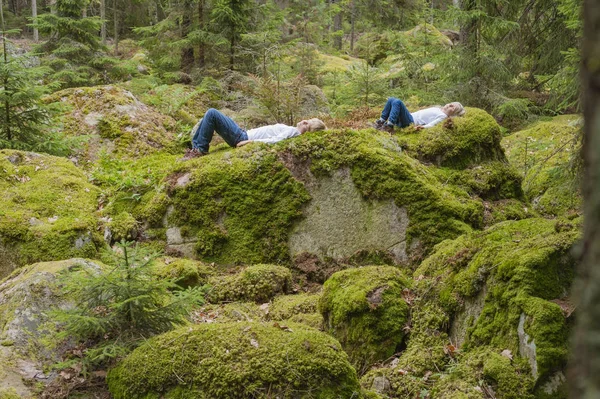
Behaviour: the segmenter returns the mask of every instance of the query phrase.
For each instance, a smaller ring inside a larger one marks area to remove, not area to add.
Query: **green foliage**
[[[34,62],[32,58],[27,56],[14,56],[9,53],[10,42],[6,36],[16,32],[4,31],[4,20],[2,15],[2,47],[0,51],[0,136],[0,148],[8,148],[24,150],[37,150],[41,148],[52,149],[48,144],[51,139],[45,134],[44,130],[50,119],[51,108],[42,103],[41,97],[49,91],[50,87],[39,84],[39,82],[48,70],[30,65]]]
[[[359,268],[346,270],[335,273],[325,282],[322,295],[319,301],[319,311],[323,316],[326,330],[338,339],[354,364],[361,373],[375,362],[384,360],[396,352],[396,348],[404,339],[404,328],[409,316],[409,307],[403,298],[403,291],[409,284],[405,276],[395,267],[367,266]]]
[[[152,339],[136,350],[115,368],[110,371],[107,380],[111,393],[116,399],[157,397],[161,395],[170,398],[180,397],[211,398],[270,398],[276,396],[282,398],[312,398],[327,399],[356,397],[360,390],[355,371],[350,364],[346,355],[335,339],[323,333],[300,324],[291,323],[279,327],[260,323],[239,322],[202,324],[179,329]]]
[[[90,340],[96,344],[86,350],[85,362],[89,365],[108,363],[125,354],[146,337],[164,332],[184,323],[192,306],[203,302],[203,292],[198,288],[191,288],[185,291],[175,290],[178,286],[171,280],[153,278],[151,265],[157,255],[148,253],[139,246],[132,247],[131,243],[123,242],[117,246],[120,253],[111,253],[112,265],[98,274],[92,273],[69,275],[64,281],[66,292],[77,301],[77,308],[56,311],[55,318],[65,324],[58,337],[65,339],[75,337],[82,341]]]

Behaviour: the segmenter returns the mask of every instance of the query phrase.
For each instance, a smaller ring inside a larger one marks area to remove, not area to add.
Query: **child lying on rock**
[[[454,116],[463,116],[466,111],[460,102],[454,102],[447,104],[442,107],[433,107],[410,113],[402,101],[393,97],[389,97],[380,117],[375,123],[375,127],[380,130],[393,133],[395,125],[401,128],[414,124],[417,130],[432,127],[447,118]]]
[[[320,120],[316,118],[300,121],[296,127],[280,124],[270,125],[257,128],[246,131],[242,129],[230,118],[215,109],[212,108],[207,111],[202,119],[194,128],[194,134],[192,140],[193,148],[186,151],[183,160],[187,160],[208,154],[209,149],[209,145],[215,131],[232,147],[240,147],[252,142],[275,143],[279,141],[300,135],[308,131],[317,131],[326,129],[325,124]]]

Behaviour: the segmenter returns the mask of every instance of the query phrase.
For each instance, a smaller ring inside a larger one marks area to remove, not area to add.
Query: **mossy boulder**
[[[285,295],[276,297],[272,302],[269,307],[267,316],[269,320],[280,321],[290,321],[305,324],[318,329],[323,329],[323,317],[318,311],[318,304],[321,294],[304,293],[293,295]]]
[[[11,150],[0,150],[0,190],[2,194],[0,201],[0,278],[6,276],[16,267],[35,262],[64,259],[78,256],[83,257],[94,257],[102,240],[97,234],[97,220],[95,215],[98,205],[99,189],[89,183],[84,173],[67,159],[51,156]]]
[[[398,268],[386,266],[369,266],[360,268],[349,269],[335,273],[324,284],[322,296],[319,302],[319,310],[324,317],[325,329],[338,339],[349,355],[352,362],[361,372],[374,362],[385,360],[396,352],[397,348],[403,341],[405,333],[404,329],[409,319],[409,306],[403,298],[403,291],[409,287],[409,281]]]
[[[357,397],[360,391],[356,373],[338,342],[326,334],[299,324],[289,324],[285,329],[262,323],[239,322],[220,324],[205,324],[182,328],[153,338],[137,349],[109,372],[107,380],[110,391],[115,399],[156,398],[272,398],[344,398]]]
[[[214,267],[189,259],[177,259],[167,258],[158,259],[155,263],[155,274],[158,278],[165,279],[170,279],[183,288],[199,286],[207,284],[210,278],[216,275],[217,271]]]
[[[483,208],[481,201],[473,198],[460,187],[440,184],[440,179],[426,166],[406,155],[393,137],[373,130],[333,130],[310,133],[270,146],[258,143],[235,149],[215,148],[208,156],[175,165],[166,178],[164,187],[154,192],[145,212],[150,226],[166,229],[169,234],[165,237],[169,250],[219,264],[287,263],[305,251],[322,258],[348,258],[361,251],[380,251],[388,253],[395,262],[405,262],[425,252],[442,239],[454,237],[482,226]],[[335,226],[334,233],[309,226]]]
[[[208,294],[208,299],[212,302],[251,301],[259,303],[267,302],[278,294],[288,293],[291,289],[292,283],[292,276],[290,270],[282,266],[272,265],[253,265],[245,268],[240,272],[233,275],[226,275],[214,276],[207,281],[211,288]]]
[[[433,254],[424,261],[415,273],[424,283],[435,281],[432,295],[437,295],[437,302],[454,321],[450,329],[450,341],[468,351],[484,347],[499,351],[508,350],[516,357],[526,359],[537,386],[541,386],[563,370],[567,361],[569,328],[568,294],[574,274],[575,262],[571,255],[571,249],[580,237],[580,221],[560,222],[538,218],[532,218],[519,221],[508,221],[492,226],[484,232],[468,234],[451,241],[445,241],[437,246]]]
[[[95,161],[102,152],[124,157],[140,157],[161,150],[177,151],[177,144],[175,138],[175,132],[176,124],[175,120],[160,113],[139,101],[132,93],[115,86],[99,86],[95,87],[66,89],[52,94],[44,100],[48,103],[57,103],[63,106],[64,112],[58,117],[57,124],[62,124],[64,133],[70,136],[78,136],[85,137],[85,145],[78,157],[85,167],[89,161]]]
[[[455,117],[433,127],[417,131],[411,127],[400,129],[396,135],[399,143],[407,153],[424,162],[460,169],[471,167],[486,162],[496,161],[507,162],[500,142],[502,137],[500,127],[491,115],[480,109],[467,107],[465,116]]]
[[[548,216],[559,216],[571,213],[580,213],[582,209],[582,197],[578,175],[574,166],[578,157],[578,147],[581,127],[575,126],[564,118],[538,123],[529,128],[505,137],[502,141],[507,156],[512,165],[524,176],[523,187],[525,194],[539,213]],[[572,122],[578,118],[571,117]]]
[[[45,383],[51,381],[55,371],[49,371],[49,366],[62,360],[62,355],[72,348],[67,342],[57,347],[55,342],[49,338],[58,328],[57,324],[52,318],[51,311],[60,308],[64,309],[74,307],[74,303],[64,292],[58,278],[61,274],[83,269],[92,273],[100,271],[104,266],[100,263],[82,259],[71,259],[62,261],[39,263],[22,267],[0,282],[0,365],[0,386],[4,388],[12,388],[25,398],[32,394],[32,382]],[[24,386],[23,381],[31,383]]]

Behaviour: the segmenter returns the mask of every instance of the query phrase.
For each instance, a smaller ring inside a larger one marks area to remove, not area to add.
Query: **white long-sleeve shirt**
[[[283,124],[276,124],[274,125],[270,125],[248,130],[247,132],[248,140],[266,143],[274,143],[293,137],[300,135],[300,131],[295,127],[290,126]]]
[[[447,118],[447,114],[442,111],[441,108],[436,107],[432,107],[411,113],[415,125],[421,125],[427,128],[432,127]]]

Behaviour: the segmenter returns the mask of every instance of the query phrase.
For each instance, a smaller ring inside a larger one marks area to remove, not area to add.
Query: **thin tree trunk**
[[[192,19],[191,16],[193,12],[192,9],[190,0],[185,0],[183,7],[183,16],[181,22],[181,38],[183,39],[187,37],[191,30]],[[184,72],[189,73],[194,63],[194,52],[192,47],[182,48],[181,59],[181,67]]]
[[[106,45],[107,35],[106,13],[106,0],[100,0],[100,17],[102,21],[101,30],[101,41],[103,45]]]
[[[354,49],[355,21],[356,17],[355,12],[356,12],[355,1],[351,1],[350,5],[351,9],[351,25],[350,46],[351,53]]]
[[[229,61],[230,66],[230,70],[233,71],[234,70],[235,58],[235,42],[236,44],[235,37],[235,31],[233,31],[232,34],[230,41],[230,63]]]
[[[87,13],[88,9],[87,6],[83,8],[82,13],[82,17],[85,18],[87,17]]]
[[[205,58],[206,46],[203,40],[199,42],[198,49],[198,53],[197,64],[199,68],[205,68]],[[205,29],[204,12],[205,0],[198,0],[198,16],[199,30],[202,31]]]
[[[333,30],[335,35],[334,38],[334,47],[339,50],[343,49],[342,48],[342,36],[340,32],[342,28],[342,15],[341,11],[334,16],[333,25]],[[332,4],[334,4],[338,1],[333,1]]]
[[[3,2],[4,1],[0,0],[0,20],[2,32],[3,58],[5,66],[8,62],[7,45],[6,41],[5,32],[6,31],[3,10]],[[4,101],[5,111],[5,123],[7,135],[7,140],[10,141],[12,140],[12,135],[10,127],[11,118],[10,117],[10,105],[7,96]],[[3,88],[7,93],[9,89],[8,85],[9,83],[8,74],[5,74],[3,81]]]
[[[34,23],[38,22],[37,21],[37,0],[32,0],[31,6],[32,8],[32,18]],[[36,42],[40,41],[39,40],[39,32],[37,27],[33,27],[33,40]]]
[[[49,0],[49,2],[50,10],[51,14],[57,14],[56,1],[58,0]]]
[[[117,9],[118,0],[113,0],[113,9],[114,37],[114,54],[118,54],[119,33],[118,31],[119,27],[118,18],[118,7]]]
[[[584,128],[585,132],[583,149],[584,165],[584,226],[582,263],[579,278],[579,285],[573,291],[579,293],[577,324],[574,334],[574,359],[569,374],[571,385],[570,399],[597,398],[600,394],[600,238],[600,70],[599,66],[600,42],[600,5],[595,0],[584,0],[584,31],[582,49],[582,63],[581,74],[583,93],[583,103],[585,124]]]

